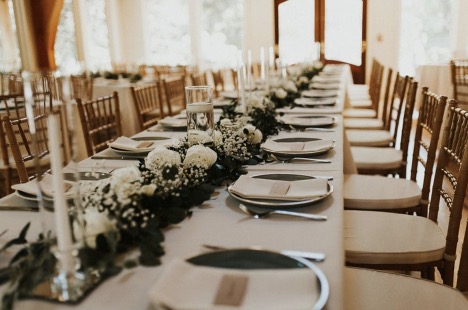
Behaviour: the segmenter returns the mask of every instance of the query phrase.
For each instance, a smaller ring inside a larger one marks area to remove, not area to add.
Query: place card
[[[218,305],[234,306],[238,307],[241,306],[244,299],[247,288],[248,282],[248,276],[244,275],[234,275],[224,275],[222,278],[217,291],[213,304]]]
[[[143,141],[141,142],[135,146],[137,147],[135,148],[147,148],[153,145],[154,143],[155,142],[147,141]]]

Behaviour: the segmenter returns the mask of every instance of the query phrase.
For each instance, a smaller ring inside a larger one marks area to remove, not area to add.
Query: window
[[[202,64],[211,67],[230,67],[235,60],[237,50],[242,48],[242,35],[243,13],[243,0],[204,0],[202,4],[201,25],[201,48]]]
[[[111,62],[109,42],[108,27],[106,15],[106,9],[105,0],[87,0],[85,6],[86,10],[85,15],[85,22],[82,26],[87,34],[87,44],[85,45],[87,49],[86,54],[87,66],[92,70],[107,70],[111,68]]]
[[[76,43],[75,26],[73,8],[72,0],[65,0],[61,14],[56,36],[55,44],[54,48],[55,60],[57,66],[60,70],[69,72],[79,70],[77,67],[77,56]]]
[[[189,14],[188,1],[184,0],[147,0],[144,5],[146,14],[145,18],[147,47],[146,55],[147,61],[152,64],[174,65],[186,65],[190,63],[191,52],[191,48],[189,30]]]
[[[416,67],[424,64],[447,63],[451,57],[450,44],[450,40],[451,16],[453,0],[444,1],[434,0],[406,0],[402,2],[402,7],[400,49],[400,60],[399,67],[402,74],[414,75]]]
[[[12,0],[6,1],[0,1],[0,71],[18,71],[21,66],[21,61],[19,49],[17,40],[16,31],[16,27],[13,6]]]
[[[242,47],[243,11],[243,0],[195,0],[190,7],[188,0],[145,0],[145,6],[146,52],[146,61],[153,64],[172,65],[187,65],[194,64],[198,60],[192,59],[192,55],[200,56],[198,65],[216,67],[229,66],[236,58],[236,51]],[[190,29],[195,24],[199,29]]]

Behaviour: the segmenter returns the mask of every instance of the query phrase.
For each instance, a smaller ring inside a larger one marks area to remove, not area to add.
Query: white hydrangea
[[[110,187],[112,192],[117,196],[117,200],[123,205],[125,205],[131,202],[131,195],[139,193],[141,186],[141,173],[136,165],[123,168],[117,169],[113,172],[110,182]]]
[[[158,170],[167,165],[181,165],[181,158],[179,153],[175,151],[170,150],[163,146],[158,145],[148,154],[145,160],[145,164],[148,169],[153,170]]]
[[[217,156],[216,152],[209,148],[202,145],[194,145],[188,149],[183,163],[185,167],[198,166],[207,169],[211,167],[217,160]]]

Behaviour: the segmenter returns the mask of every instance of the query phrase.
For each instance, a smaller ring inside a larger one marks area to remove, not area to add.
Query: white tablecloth
[[[317,203],[295,210],[301,212],[328,215],[328,220],[322,222],[276,216],[261,220],[250,218],[238,208],[239,202],[230,196],[224,187],[218,188],[219,195],[216,199],[207,201],[201,206],[193,209],[193,216],[165,230],[165,239],[164,246],[166,253],[162,258],[162,267],[139,267],[127,270],[105,281],[81,303],[73,308],[84,309],[152,309],[147,295],[149,289],[157,279],[165,265],[174,258],[186,259],[206,251],[201,244],[209,244],[227,247],[246,247],[259,246],[266,249],[279,250],[285,249],[322,252],[326,254],[326,261],[315,264],[323,270],[330,284],[331,291],[326,309],[345,309],[344,277],[343,216],[343,163],[346,151],[343,146],[344,140],[341,116],[333,132],[310,132],[305,135],[327,139],[334,137],[337,144],[335,150],[323,156],[332,160],[333,164],[301,164],[291,163],[287,164],[261,165],[248,168],[248,175],[254,175],[268,173],[293,173],[314,176],[330,176],[334,178],[330,183],[333,187],[332,195]],[[0,220],[0,227],[9,229],[7,233],[0,237],[0,243],[4,243],[17,235],[20,228],[31,220],[30,238],[35,238],[40,230],[39,213],[19,211],[3,211]],[[137,162],[126,160],[100,160],[86,159],[79,164],[83,167],[89,167],[97,164],[104,168],[126,167]],[[17,302],[16,309],[67,309],[71,306],[52,304],[31,300]],[[11,195],[0,199],[0,206],[8,206],[20,208],[33,204]],[[187,134],[179,132],[147,132],[138,135],[178,137]],[[7,258],[0,258],[1,266],[7,263]],[[295,133],[281,133],[287,136]],[[0,290],[5,290],[7,286],[2,286]]]

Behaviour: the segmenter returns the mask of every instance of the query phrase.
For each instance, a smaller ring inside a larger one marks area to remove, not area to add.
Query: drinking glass
[[[214,118],[212,98],[213,88],[210,86],[190,86],[185,88],[186,96],[187,127],[188,136],[188,140],[191,145],[200,143],[206,145],[214,145]]]

